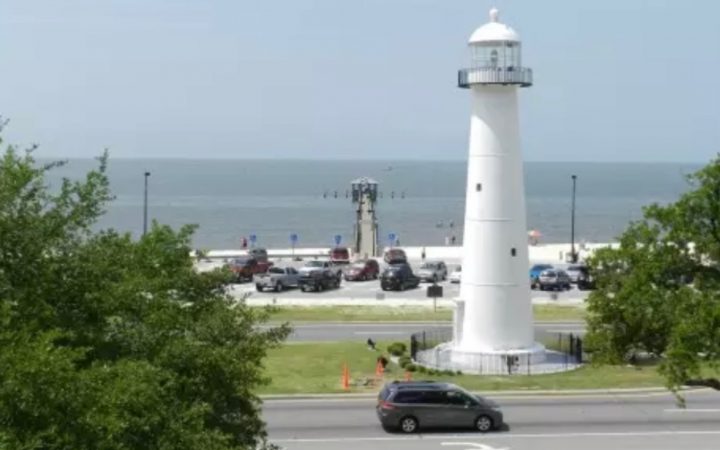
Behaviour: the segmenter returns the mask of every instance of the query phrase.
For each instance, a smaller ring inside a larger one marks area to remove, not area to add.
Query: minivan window
[[[455,391],[448,391],[446,395],[448,403],[455,405],[464,405],[468,404],[473,405],[477,404],[477,401],[473,399],[469,396],[464,393]]]
[[[436,391],[424,391],[422,397],[422,403],[429,404],[442,404],[446,403],[446,399],[442,392]]]
[[[422,403],[423,393],[419,391],[406,391],[402,392],[398,392],[393,399],[393,402],[398,403]]]

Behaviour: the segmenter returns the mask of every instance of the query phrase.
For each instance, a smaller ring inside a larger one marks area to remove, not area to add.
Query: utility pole
[[[572,195],[571,218],[571,263],[577,263],[577,254],[575,250],[575,214],[576,192],[576,184],[577,176],[573,174],[571,177],[572,179]]]
[[[147,232],[148,207],[148,179],[151,173],[147,171],[144,174],[144,202],[143,225],[143,236],[145,236]]]

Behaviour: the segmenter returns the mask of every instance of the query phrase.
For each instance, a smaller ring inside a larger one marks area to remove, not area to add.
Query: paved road
[[[371,337],[374,341],[383,340],[409,340],[411,333],[427,330],[451,330],[451,324],[439,322],[431,323],[424,323],[420,322],[414,323],[302,323],[293,325],[293,332],[288,339],[292,341],[332,341],[353,340],[364,341]],[[579,322],[564,322],[558,323],[547,322],[543,323],[535,323],[535,332],[536,340],[543,341],[547,336],[554,335],[560,332],[578,334],[584,334],[585,323]]]
[[[672,397],[666,394],[608,396],[493,398],[502,406],[509,429],[485,435],[469,431],[439,432],[426,432],[413,436],[389,433],[382,430],[375,416],[374,407],[375,401],[370,399],[336,400],[284,400],[266,401],[264,408],[264,417],[267,422],[271,441],[288,450],[368,450],[390,449],[397,450],[464,449],[550,450],[623,450],[628,449],[679,450],[717,450],[720,446],[720,393],[703,391],[687,394],[687,410],[678,410]]]

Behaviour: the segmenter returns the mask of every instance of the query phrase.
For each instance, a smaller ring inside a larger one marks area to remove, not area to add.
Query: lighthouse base
[[[490,375],[523,375],[561,372],[578,368],[581,364],[571,360],[569,356],[560,352],[548,351],[542,344],[536,343],[530,348],[525,349],[498,351],[480,351],[476,352],[459,349],[453,342],[446,342],[431,349],[418,351],[415,358],[418,365],[434,369],[458,371],[469,374]]]

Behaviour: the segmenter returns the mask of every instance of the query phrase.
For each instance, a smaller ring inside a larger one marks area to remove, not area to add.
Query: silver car
[[[571,285],[570,278],[565,271],[557,269],[548,269],[540,273],[538,282],[541,290],[571,290]]]
[[[446,264],[442,261],[429,261],[422,264],[417,273],[417,275],[420,279],[422,281],[434,282],[446,280],[447,278],[448,272]]]
[[[582,265],[569,265],[565,270],[570,279],[571,283],[577,283],[579,275],[585,270],[586,270],[586,266]]]
[[[461,281],[462,267],[459,265],[455,267],[455,269],[450,273],[449,278],[449,279],[451,283],[460,283]]]

